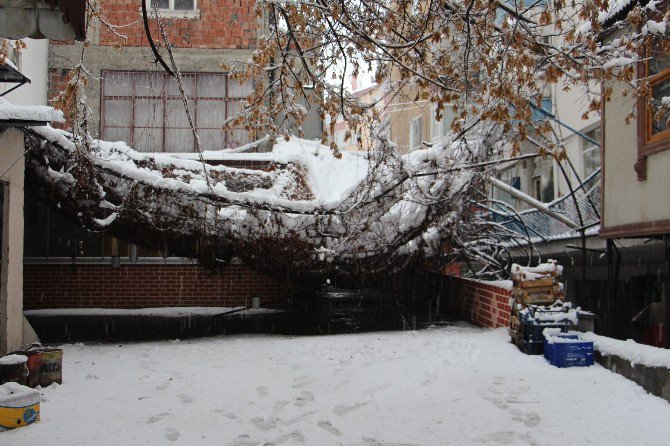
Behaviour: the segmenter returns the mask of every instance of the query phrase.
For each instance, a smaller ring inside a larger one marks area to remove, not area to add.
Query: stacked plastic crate
[[[509,332],[512,341],[522,351],[527,354],[542,354],[544,349],[544,337],[542,333],[545,328],[557,328],[564,332],[577,323],[578,312],[563,302],[563,295],[562,286],[559,280],[562,273],[562,267],[555,261],[550,260],[535,267],[526,267],[516,264],[512,266],[511,274],[514,287],[511,302],[511,311]]]
[[[589,366],[594,364],[594,349],[593,342],[582,339],[580,333],[574,332],[563,333],[556,329],[547,329],[543,331],[544,339],[544,356],[551,364],[559,368],[579,366]]]

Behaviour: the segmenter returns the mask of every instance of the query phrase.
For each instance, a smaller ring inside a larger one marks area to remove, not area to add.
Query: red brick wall
[[[497,327],[509,325],[510,310],[509,301],[513,293],[509,290],[486,284],[453,276],[448,276],[446,292],[446,305],[452,315],[473,324],[484,327]]]
[[[198,265],[151,265],[143,264],[123,265],[119,268],[113,268],[109,265],[25,264],[24,269],[24,309],[64,308],[137,308],[171,306],[227,306],[250,305],[252,296],[260,296],[262,304],[278,298],[291,296],[295,289],[290,282],[276,280],[255,271],[243,265],[229,265],[221,272],[212,272]]]
[[[61,69],[56,69],[50,68],[48,71],[48,105],[57,106],[54,102],[58,95],[65,92],[67,85],[69,73],[69,70]],[[65,123],[51,123],[53,127],[64,129],[69,129],[70,116],[66,109],[65,114]]]
[[[244,0],[197,0],[197,8],[200,12],[200,19],[170,18],[162,18],[170,41],[175,47],[186,48],[232,48],[243,49],[256,47],[257,23],[254,1]],[[100,37],[100,44],[110,46],[118,45],[135,47],[148,45],[141,16],[141,3],[137,0],[101,0],[101,13],[110,25],[124,26],[115,30],[128,38],[126,40],[119,38],[107,26],[101,26]],[[155,20],[150,20],[151,33],[156,42],[162,42]]]

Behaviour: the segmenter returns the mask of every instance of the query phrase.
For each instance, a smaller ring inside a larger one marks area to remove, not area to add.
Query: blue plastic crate
[[[582,340],[578,333],[570,332],[568,333],[561,333],[553,335],[550,339],[558,340],[551,343],[549,339],[545,338],[544,343],[544,356],[551,364],[559,368],[579,366],[589,366],[594,364],[594,353],[593,342]]]
[[[538,342],[542,343],[544,339],[542,332],[547,328],[558,328],[563,332],[567,332],[569,327],[568,323],[542,323],[534,322],[532,323],[524,323],[523,334],[524,332],[524,339],[531,342]]]

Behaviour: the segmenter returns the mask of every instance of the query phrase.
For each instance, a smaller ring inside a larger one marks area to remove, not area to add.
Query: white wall
[[[628,126],[625,122],[627,114],[631,109],[633,94],[629,92],[627,97],[622,96],[623,89],[617,87],[612,96],[612,100],[605,105],[605,138],[604,219],[605,229],[623,225],[638,225],[642,223],[662,222],[670,220],[670,150],[649,155],[647,161],[647,180],[638,181],[634,166],[637,160],[637,120],[632,120]]]
[[[0,273],[0,356],[19,347],[22,343],[23,325],[23,235],[24,221],[23,211],[24,201],[24,136],[22,131],[12,128],[0,133],[0,181],[10,184],[6,192],[3,227],[3,237]]]
[[[21,52],[20,59],[17,67],[21,73],[31,79],[31,83],[23,85],[16,90],[4,96],[5,99],[14,104],[19,105],[47,105],[47,89],[48,73],[47,69],[48,53],[48,39],[22,39],[26,46]],[[14,84],[10,84],[0,83],[0,92],[12,87]],[[13,45],[15,41],[9,41]]]

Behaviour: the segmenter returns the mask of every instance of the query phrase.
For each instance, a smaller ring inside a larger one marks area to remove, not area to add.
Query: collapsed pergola
[[[236,154],[237,159],[266,160],[263,171],[225,166],[226,151],[207,154],[207,159],[185,159],[175,155],[138,153],[120,141],[114,143],[79,137],[48,127],[25,130],[27,178],[50,206],[78,221],[83,227],[95,231],[106,231],[118,237],[148,247],[167,249],[172,254],[196,259],[213,268],[235,257],[265,272],[295,271],[309,277],[380,277],[439,257],[476,263],[481,273],[496,275],[505,269],[504,254],[511,238],[519,235],[483,218],[481,207],[476,204],[487,171],[485,167],[466,168],[486,156],[483,148],[492,146],[493,132],[454,142],[448,137],[434,147],[401,156],[381,135],[376,150],[363,154],[345,154],[338,159],[327,146],[295,138],[277,143],[269,154]]]

